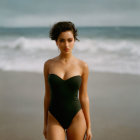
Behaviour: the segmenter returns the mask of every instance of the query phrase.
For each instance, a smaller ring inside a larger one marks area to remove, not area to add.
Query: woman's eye
[[[60,42],[64,42],[63,38],[61,41],[60,39]]]
[[[70,42],[72,42],[72,40],[67,40]]]

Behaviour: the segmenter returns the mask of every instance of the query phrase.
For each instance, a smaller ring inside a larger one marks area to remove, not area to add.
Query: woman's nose
[[[67,48],[68,46],[68,42],[66,40],[65,45]]]

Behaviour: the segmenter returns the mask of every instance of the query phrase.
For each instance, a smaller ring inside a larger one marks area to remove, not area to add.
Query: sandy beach
[[[139,95],[140,87],[140,75],[121,74],[107,73],[102,73],[90,72],[89,76],[88,85],[88,93],[90,101],[90,114],[92,126],[92,131],[94,136],[93,139],[98,140],[139,140],[140,138],[140,102],[140,93]],[[43,131],[43,118],[44,114],[43,110],[44,90],[44,79],[43,74],[41,74],[30,72],[24,72],[4,71],[0,70],[0,140],[44,140]]]

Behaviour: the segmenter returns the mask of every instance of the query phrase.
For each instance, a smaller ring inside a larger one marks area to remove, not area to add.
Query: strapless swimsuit
[[[80,111],[81,107],[80,100],[79,102],[78,95],[78,91],[80,87],[82,79],[80,75],[77,75],[65,80],[64,80],[55,74],[49,74],[48,77],[48,81],[50,88],[51,99],[50,100],[49,111],[56,119],[64,129],[67,129],[70,125],[75,115]]]

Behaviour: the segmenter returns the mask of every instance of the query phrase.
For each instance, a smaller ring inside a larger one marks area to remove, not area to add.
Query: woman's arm
[[[48,111],[48,109],[50,102],[50,93],[48,81],[48,74],[49,64],[49,60],[45,62],[44,65],[44,74],[45,88],[44,103],[44,127],[47,127]]]
[[[89,99],[87,91],[87,87],[88,77],[89,71],[87,63],[84,62],[83,68],[82,81],[79,91],[79,96],[80,102],[82,107],[86,122],[87,126],[87,129],[91,129],[90,114],[89,109],[90,111],[89,106]]]

